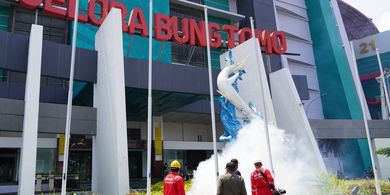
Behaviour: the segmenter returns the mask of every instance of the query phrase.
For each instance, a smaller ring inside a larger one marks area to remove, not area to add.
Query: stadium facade
[[[265,67],[269,73],[285,67],[290,70],[304,107],[320,145],[328,170],[350,177],[363,177],[370,168],[371,164],[367,142],[362,135],[362,115],[350,67],[352,63],[347,41],[375,33],[376,27],[364,15],[342,1],[279,0],[154,0],[154,11],[162,16],[176,16],[178,22],[176,27],[182,28],[184,19],[195,24],[204,19],[203,10],[194,5],[201,4],[209,6],[209,20],[218,26],[222,44],[212,49],[211,54],[214,80],[220,69],[219,55],[234,45],[232,41],[240,42],[239,30],[250,26],[249,17],[253,16],[260,37],[264,34],[282,31],[286,39],[287,51],[269,48],[271,44],[262,44],[265,53],[286,53],[282,55],[270,54],[271,67]],[[28,55],[31,24],[43,25],[43,34],[40,91],[37,162],[36,174],[44,176],[61,174],[64,150],[64,133],[71,47],[71,36],[74,13],[68,13],[75,1],[47,0],[36,6],[29,0],[18,1],[2,0],[0,4],[0,169],[0,193],[17,190],[22,139]],[[157,179],[163,176],[167,163],[178,158],[185,166],[189,173],[197,167],[198,163],[212,155],[212,143],[206,51],[201,39],[187,40],[189,44],[179,44],[180,40],[166,41],[162,36],[153,41],[154,66],[153,75],[153,150],[152,176]],[[142,16],[148,22],[148,3],[144,1],[127,1],[81,0],[80,5],[80,23],[78,27],[75,77],[69,165],[69,188],[90,189],[93,178],[93,145],[97,132],[98,109],[95,104],[98,98],[96,93],[98,54],[95,44],[95,35],[101,22],[101,14],[112,7],[120,8],[126,20],[138,10],[137,24],[141,24]],[[132,29],[123,23],[123,48],[124,60],[128,166],[131,187],[143,186],[146,175],[146,160],[147,70],[148,44],[142,24]],[[372,121],[369,126],[380,132],[390,126],[386,121]],[[217,120],[217,134],[221,135],[223,131],[222,125]],[[363,18],[358,24],[350,18]],[[389,137],[385,132],[376,138]],[[219,115],[219,107],[216,103],[217,119]],[[219,143],[217,147],[222,148],[224,143]],[[47,177],[42,182],[49,183]],[[340,131],[340,136],[333,134]]]

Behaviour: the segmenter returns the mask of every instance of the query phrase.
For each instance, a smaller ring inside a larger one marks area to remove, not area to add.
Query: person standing
[[[168,168],[168,164],[166,163],[164,163],[163,170],[163,177],[165,177],[167,173]]]
[[[183,173],[183,178],[186,182],[188,179],[188,165],[189,164],[185,163]]]
[[[231,158],[231,162],[232,162],[236,165],[236,169],[235,174],[241,176],[241,174],[239,170],[238,169],[238,165],[239,163],[237,159],[233,158],[232,160]]]
[[[228,162],[226,165],[226,171],[225,175],[221,176],[219,179],[217,190],[217,195],[247,195],[244,179],[240,176],[235,174],[236,169],[236,165],[232,162]]]
[[[179,161],[175,160],[171,162],[170,166],[171,172],[164,178],[163,183],[163,195],[185,195],[184,182],[183,178],[179,175],[179,171],[181,167]]]
[[[269,170],[262,168],[262,161],[258,160],[254,162],[254,164],[256,169],[252,172],[251,177],[251,181],[252,195],[273,195],[273,192],[272,192],[275,188],[274,184],[274,180]]]

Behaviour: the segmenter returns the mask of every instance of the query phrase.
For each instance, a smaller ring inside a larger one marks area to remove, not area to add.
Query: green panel
[[[354,85],[347,58],[345,54],[335,18],[331,7],[329,1],[321,0],[317,1],[309,0],[305,0],[306,3],[312,40],[319,84],[321,92],[326,95],[322,96],[323,113],[326,119],[362,119],[362,114]],[[358,177],[364,175],[365,163],[362,159],[370,159],[362,149],[363,144],[359,144],[356,139],[344,140],[341,150],[341,157],[344,171],[346,176],[353,177]]]
[[[39,148],[37,149],[36,166],[36,173],[39,174],[43,175],[52,174],[55,172],[55,167],[54,163],[56,162],[56,149],[46,148]]]
[[[3,82],[5,79],[4,74],[4,70],[2,69],[0,69],[0,82]]]
[[[212,68],[216,69],[220,69],[221,66],[219,57],[221,54],[226,52],[226,49],[211,49],[211,62]]]
[[[376,98],[374,99],[379,99],[380,95],[380,86],[376,79],[374,77],[373,79],[362,81],[362,85],[364,92],[366,98],[369,99]],[[372,119],[377,119],[382,118],[381,107],[381,105],[372,105],[368,104],[370,112]]]
[[[211,61],[212,67],[216,69],[220,69],[220,62],[219,57],[222,53],[226,52],[226,49],[219,48],[217,49],[211,49]],[[209,16],[209,22],[219,23],[222,30],[222,25],[226,24],[230,24],[230,20],[219,18],[211,16]],[[219,32],[222,36],[223,41],[224,40],[227,40],[227,33],[224,31],[220,30]]]
[[[306,0],[306,4],[309,8],[308,10],[309,22],[313,44],[318,77],[321,92],[327,94],[322,97],[323,110],[325,118],[330,119],[361,119],[362,115],[349,66],[348,61],[343,48],[342,43],[333,13],[333,12],[328,1],[314,1]]]
[[[229,11],[229,0],[204,0],[205,4],[211,7],[217,8],[220,9],[227,11]]]
[[[74,81],[73,86],[73,98],[77,96],[86,85],[88,83],[79,81]]]
[[[354,139],[346,139],[348,140],[343,140],[343,144],[341,145],[340,154],[339,158],[341,159],[344,173],[345,176],[349,178],[363,177],[364,175],[365,168],[365,164],[363,159],[368,160],[371,162],[370,160],[370,156],[363,156],[358,140]]]
[[[77,93],[78,94],[73,96],[73,105],[81,106],[92,107],[93,105],[93,83],[78,82],[79,88]],[[75,90],[74,89],[74,94],[76,94]],[[73,86],[76,87],[76,84]]]
[[[377,57],[376,55],[375,55],[363,58],[357,60],[358,69],[360,77],[361,76],[366,76],[371,74],[379,73],[379,67]],[[374,98],[379,99],[380,95],[380,84],[376,81],[375,77],[368,80],[366,80],[362,81],[362,85],[366,98],[370,98],[370,99]],[[382,118],[381,107],[380,105],[369,105],[370,114],[373,119],[380,119]],[[386,52],[381,54],[380,55],[380,56],[384,70],[389,69],[390,69],[390,52]]]
[[[357,60],[357,64],[359,73],[361,76],[364,75],[376,72],[379,72],[379,67],[377,57],[376,55],[372,56],[371,56],[363,58]],[[380,54],[381,61],[384,69],[386,68],[390,68],[390,52],[388,52]]]
[[[8,31],[9,23],[10,8],[8,7],[6,7],[0,6],[0,30],[3,31]]]
[[[124,32],[123,37],[124,45],[124,56],[141,59],[148,59],[148,39],[137,35],[130,35]],[[77,42],[77,46],[83,48],[90,49],[94,49],[94,40],[95,34],[98,28],[90,24],[80,24],[78,27]],[[161,42],[153,40],[153,59],[159,61],[167,63],[171,63],[172,59],[171,54],[171,42]],[[126,7],[128,11],[126,21],[128,20],[130,13],[133,8],[138,7],[142,9],[144,13],[147,24],[149,20],[149,1],[132,1],[120,0]],[[158,12],[164,14],[169,15],[169,0],[154,0],[154,13]],[[85,13],[87,9],[87,0],[80,1],[80,5],[81,11]],[[99,8],[97,5],[95,9]]]
[[[363,158],[362,158],[364,166],[364,169],[367,171],[371,170],[372,168],[370,157],[369,148],[367,139],[361,139],[357,140],[360,150],[361,154]]]

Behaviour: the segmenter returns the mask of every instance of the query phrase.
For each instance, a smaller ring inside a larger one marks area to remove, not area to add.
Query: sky
[[[390,30],[390,0],[345,0],[343,1],[351,5],[355,8],[357,9],[368,17],[373,19],[374,24],[377,26],[379,31],[382,32],[388,30]]]

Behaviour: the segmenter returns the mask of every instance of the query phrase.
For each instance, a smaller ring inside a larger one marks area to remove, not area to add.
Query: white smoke
[[[310,194],[312,188],[320,169],[316,167],[316,162],[313,162],[314,157],[296,140],[291,136],[287,135],[284,131],[273,126],[269,126],[269,130],[271,142],[271,150],[275,173],[274,177],[276,187],[287,190],[287,194],[296,195]],[[239,159],[239,169],[245,181],[247,193],[251,195],[250,180],[250,175],[254,168],[253,161],[262,159],[263,167],[270,170],[270,163],[268,159],[268,155],[265,136],[264,124],[262,119],[255,119],[249,124],[245,126],[239,131],[238,138],[233,142],[226,145],[222,152],[218,156],[219,171],[220,175],[225,174],[225,165],[233,158]],[[214,154],[211,158],[200,163],[197,169],[194,173],[194,177],[192,181],[192,186],[188,194],[193,195],[205,195],[216,194],[217,183],[216,183]]]

